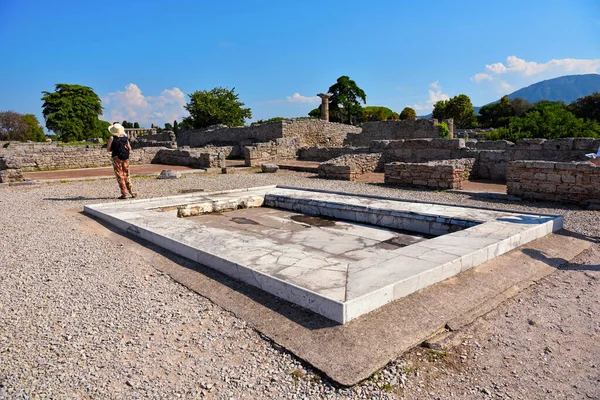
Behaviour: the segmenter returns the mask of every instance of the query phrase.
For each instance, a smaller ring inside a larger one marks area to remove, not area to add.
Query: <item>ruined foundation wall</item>
[[[523,199],[550,201],[587,205],[591,203],[600,204],[600,168],[588,162],[562,162],[540,161],[513,161],[508,164],[507,173],[507,192]]]
[[[475,162],[474,158],[463,159],[432,161],[424,163],[410,163],[398,162],[390,163],[385,165],[385,184],[405,186],[424,187],[436,189],[462,189],[462,182],[468,179]]]
[[[10,143],[8,146],[0,148],[0,156],[8,156],[14,159],[14,163],[23,171],[36,171],[60,169],[70,169],[112,166],[110,155],[106,150],[99,145],[77,146],[58,146],[54,143]],[[131,164],[144,164],[151,163],[156,154],[161,148],[156,147],[154,148],[143,148],[132,151],[130,157]]]
[[[366,154],[370,152],[369,147],[329,147],[313,146],[311,147],[304,147],[299,150],[298,155],[298,160],[309,161],[316,161],[323,162],[348,154]]]
[[[313,146],[317,145],[324,146],[342,146],[346,138],[349,134],[357,134],[362,132],[362,128],[345,124],[328,122],[323,120],[313,119],[295,120],[283,121],[282,125],[283,131],[283,137],[289,138],[296,137],[300,139],[300,143],[304,146]]]
[[[383,172],[384,165],[382,155],[378,153],[373,153],[369,154],[347,154],[319,164],[318,171],[319,177],[325,179],[348,180],[356,180],[360,174],[372,172]]]
[[[283,138],[265,143],[257,143],[251,146],[247,146],[243,148],[243,154],[246,166],[256,166],[273,161],[294,160],[297,158],[298,149],[300,148],[300,138]]]
[[[438,120],[434,119],[418,119],[414,119],[381,121],[365,122],[362,127],[362,133],[358,134],[349,134],[344,144],[352,146],[367,146],[372,140],[396,140],[426,138],[439,138]],[[449,128],[451,129],[450,136],[452,138],[453,125],[452,120],[448,120]]]

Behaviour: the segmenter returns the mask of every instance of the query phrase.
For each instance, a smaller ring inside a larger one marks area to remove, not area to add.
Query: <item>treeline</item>
[[[513,141],[524,138],[544,138],[551,139],[567,137],[600,137],[600,92],[579,98],[571,104],[560,102],[542,101],[532,104],[526,100],[519,98],[510,99],[506,96],[502,97],[498,102],[481,107],[477,117],[467,95],[462,94],[448,100],[437,102],[434,107],[433,117],[438,119],[453,118],[455,127],[462,128],[497,128],[489,134],[487,138],[496,140],[501,139]]]
[[[0,140],[5,141],[33,141],[40,142],[45,141],[45,137],[43,127],[42,127],[34,114],[23,114],[12,111],[0,111]]]

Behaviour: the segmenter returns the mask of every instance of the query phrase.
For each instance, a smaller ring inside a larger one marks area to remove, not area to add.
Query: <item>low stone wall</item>
[[[210,144],[218,146],[231,145],[247,146],[256,143],[267,142],[282,138],[299,138],[301,144],[305,146],[321,145],[326,146],[341,146],[349,133],[356,133],[361,132],[363,128],[313,119],[306,120],[287,120],[246,127],[228,127],[224,125],[218,125],[199,130],[186,130],[178,132],[177,139],[178,146],[203,147]]]
[[[377,153],[383,153],[386,163],[398,161],[412,163],[420,163],[437,160],[444,160],[464,158],[469,154],[469,149],[466,147],[464,139],[450,139],[431,138],[427,139],[397,140],[382,140],[370,142],[370,152]]]
[[[305,161],[317,161],[321,162],[326,161],[348,154],[366,154],[370,152],[369,147],[350,147],[346,146],[342,147],[329,147],[314,146],[310,147],[304,147],[298,150],[298,159]]]
[[[432,161],[424,163],[414,163],[394,162],[385,165],[385,184],[407,186],[424,187],[436,189],[462,189],[462,182],[468,179],[475,162],[474,158],[463,159]]]
[[[207,168],[226,167],[222,165],[225,158],[224,154],[216,151],[212,152],[209,152],[203,149],[183,149],[171,150],[163,149],[157,153],[152,163],[156,164],[175,165],[187,166],[195,168]]]
[[[173,148],[177,148],[177,144],[176,142],[168,141],[136,141],[131,143],[134,150],[147,147],[156,147]]]
[[[166,131],[168,132],[164,132],[153,134],[149,134],[145,135],[137,136],[137,141],[144,142],[156,141],[163,142],[174,142],[175,140],[175,133],[171,132]]]
[[[353,146],[367,146],[372,140],[397,140],[423,138],[439,138],[438,120],[434,119],[416,119],[365,122],[362,126],[362,133],[356,134],[348,134],[347,139],[343,144]],[[453,120],[443,120],[448,123],[450,130],[450,137],[453,137]]]
[[[466,141],[462,139],[421,139],[392,141],[388,140],[371,142],[370,152],[383,152],[386,163],[396,161],[413,163],[440,160],[464,158],[475,158],[476,162],[472,172],[473,177],[502,182],[506,181],[506,170],[508,162],[522,160],[541,160],[565,162],[586,160],[585,153],[595,153],[600,145],[600,139],[584,138],[548,139],[523,139],[514,143],[507,141],[484,141],[480,142],[473,140]]]
[[[0,149],[0,156],[8,156],[15,160],[16,165],[24,172],[60,169],[71,169],[112,166],[110,155],[106,150],[99,145],[77,146],[58,146],[54,143],[34,144],[18,144],[10,143],[9,145]],[[151,163],[155,156],[162,148],[143,148],[132,151],[130,157],[131,164],[146,164]]]
[[[600,168],[593,165],[589,162],[567,162],[529,161],[513,161],[508,164],[507,173],[507,193],[525,199],[549,201],[587,205],[591,203],[600,204]]]
[[[274,161],[291,160],[295,160],[297,157],[297,153],[300,146],[300,138],[283,138],[265,143],[257,143],[251,146],[247,146],[243,148],[243,153],[246,166],[255,166]]]
[[[325,179],[348,180],[356,180],[362,174],[370,172],[383,172],[384,168],[382,154],[378,153],[372,153],[368,154],[347,154],[319,164],[318,171],[319,177]]]
[[[20,182],[24,180],[23,179],[22,171],[19,167],[17,160],[12,157],[6,155],[4,156],[0,156],[0,183]]]
[[[360,127],[338,123],[333,123],[318,119],[310,119],[306,120],[288,120],[282,122],[283,137],[288,138],[300,138],[300,143],[304,146],[313,146],[317,145],[326,146],[342,146],[344,142],[349,134],[358,134],[364,130]]]

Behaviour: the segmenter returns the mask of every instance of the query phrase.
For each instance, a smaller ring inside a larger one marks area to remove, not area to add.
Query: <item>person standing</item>
[[[136,198],[137,196],[134,191],[130,178],[129,165],[129,158],[131,150],[131,145],[126,134],[123,126],[118,123],[115,123],[107,128],[112,135],[107,144],[107,151],[111,153],[115,175],[121,192],[119,199],[127,199],[127,190],[130,193],[132,198]]]

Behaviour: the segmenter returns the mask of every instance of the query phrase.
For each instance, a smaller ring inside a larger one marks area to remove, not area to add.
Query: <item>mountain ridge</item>
[[[600,92],[600,74],[582,74],[578,75],[567,75],[551,79],[541,81],[520,89],[508,94],[509,99],[522,98],[532,103],[544,100],[551,101],[561,101],[568,104],[581,97],[589,95],[596,92]],[[432,118],[432,113],[418,118]],[[473,106],[477,115],[480,107]],[[492,104],[497,103],[500,99],[487,104]]]

